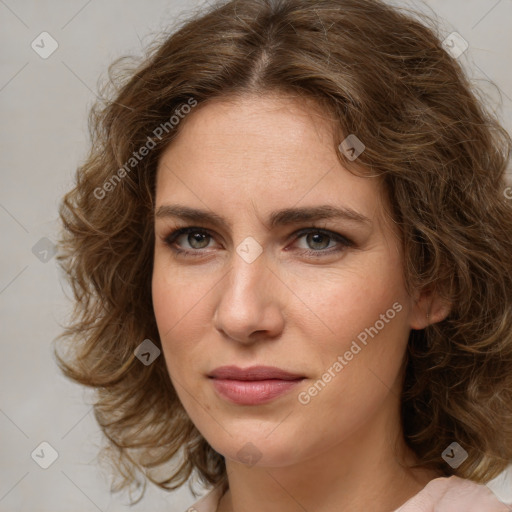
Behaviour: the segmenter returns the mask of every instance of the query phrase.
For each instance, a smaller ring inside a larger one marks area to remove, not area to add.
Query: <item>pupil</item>
[[[308,239],[309,237],[308,244],[312,239],[312,242],[313,246],[318,245],[320,245],[320,247],[314,247],[318,249],[326,248],[329,244],[329,237],[323,234],[319,233],[314,233],[316,234],[312,234],[308,235]],[[328,242],[323,244],[321,242],[323,238],[325,243],[326,240]]]
[[[202,248],[206,246],[208,244],[205,244],[201,245],[201,241],[205,241],[207,236],[206,234],[200,233],[194,233],[189,235],[188,240],[191,246],[196,248]],[[197,241],[199,243],[199,247],[196,244]]]

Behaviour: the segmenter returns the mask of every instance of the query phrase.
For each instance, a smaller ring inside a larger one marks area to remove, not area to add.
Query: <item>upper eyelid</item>
[[[217,234],[216,231],[209,228],[202,227],[194,225],[189,226],[177,227],[171,230],[166,237],[175,235],[179,235],[184,234],[188,232],[194,232],[194,230],[198,232],[203,232],[213,236]],[[312,231],[318,231],[323,232],[344,238],[348,238],[346,236],[340,233],[330,229],[323,227],[310,225],[310,226],[305,227],[294,230],[288,237],[299,234],[303,232]]]
[[[292,232],[287,238],[301,238],[309,232],[322,232],[330,236],[339,243],[345,242],[345,245],[354,245],[354,243],[351,239],[344,235],[335,231],[319,226],[310,225],[310,226],[298,229]],[[197,226],[186,226],[173,229],[169,235],[162,237],[166,240],[172,238],[172,243],[176,242],[176,239],[188,233],[196,231],[205,233],[215,239],[215,231],[209,229]]]

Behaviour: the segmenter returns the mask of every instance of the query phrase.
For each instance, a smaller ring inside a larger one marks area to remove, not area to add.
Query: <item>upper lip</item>
[[[209,377],[221,379],[226,379],[246,381],[253,381],[274,379],[285,380],[295,380],[303,378],[305,377],[302,375],[291,373],[277,367],[265,366],[254,366],[243,369],[232,365],[230,366],[224,366],[217,368],[207,375]]]

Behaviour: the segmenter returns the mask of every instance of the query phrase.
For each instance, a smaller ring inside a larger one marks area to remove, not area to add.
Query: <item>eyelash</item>
[[[301,254],[316,257],[321,257],[327,255],[331,255],[334,253],[338,253],[349,247],[353,247],[355,245],[353,241],[338,233],[313,226],[313,227],[299,230],[292,235],[298,240],[304,236],[312,233],[324,235],[339,243],[342,247],[316,250],[299,250]],[[199,257],[203,256],[203,249],[188,250],[179,248],[174,245],[175,240],[184,234],[199,233],[206,235],[213,238],[213,235],[207,230],[202,228],[191,226],[193,227],[180,228],[173,231],[163,239],[164,243],[177,255],[182,255],[186,256]]]

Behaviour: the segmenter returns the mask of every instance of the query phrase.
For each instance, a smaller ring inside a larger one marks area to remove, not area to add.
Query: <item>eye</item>
[[[306,228],[294,233],[292,236],[295,242],[305,239],[306,247],[299,247],[298,252],[303,255],[317,257],[325,256],[340,252],[355,245],[350,239],[336,232],[314,227]],[[203,250],[209,248],[213,235],[207,230],[196,226],[177,229],[164,238],[164,243],[172,249],[177,254],[181,254],[187,256],[202,256],[206,252]],[[290,250],[288,246],[285,250]]]
[[[351,240],[340,234],[332,231],[318,228],[306,228],[294,234],[297,240],[305,239],[306,247],[299,250],[304,254],[313,255],[315,257],[339,252],[349,247],[355,246]]]
[[[165,244],[178,254],[183,253],[190,255],[200,255],[202,249],[207,248],[212,237],[212,235],[205,229],[194,227],[189,227],[187,228],[180,228],[170,233],[164,240]],[[181,249],[184,243],[188,244],[190,248]]]

